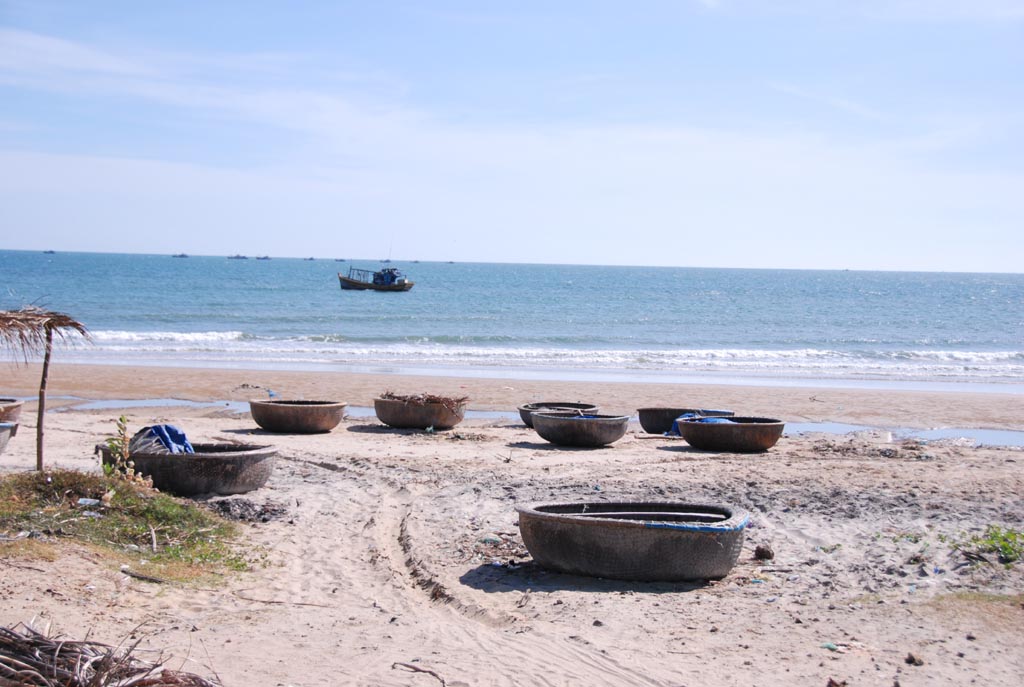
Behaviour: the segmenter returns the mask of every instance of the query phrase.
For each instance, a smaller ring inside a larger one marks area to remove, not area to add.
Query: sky
[[[1024,264],[1024,0],[682,0],[489,2],[485,0],[278,2],[0,0],[0,248],[6,249],[462,261],[734,267],[1023,272]]]

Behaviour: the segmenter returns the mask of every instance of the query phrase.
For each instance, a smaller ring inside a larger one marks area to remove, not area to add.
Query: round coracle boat
[[[10,438],[16,435],[19,425],[13,422],[0,422],[0,454],[3,453]]]
[[[301,434],[322,433],[329,432],[337,426],[343,418],[348,403],[333,401],[299,400],[250,400],[250,412],[253,419],[260,427],[269,432]]]
[[[465,418],[466,402],[462,401],[454,404],[439,402],[421,402],[397,398],[377,398],[374,402],[375,414],[382,423],[395,428],[445,430],[456,426]]]
[[[663,434],[670,431],[675,420],[681,416],[689,414],[707,417],[720,417],[733,416],[734,412],[730,410],[700,409],[688,408],[646,407],[638,409],[638,416],[641,426],[646,433],[657,434]]]
[[[131,453],[129,458],[134,464],[134,470],[144,477],[151,477],[154,488],[181,496],[191,496],[211,493],[224,495],[245,493],[263,487],[271,475],[276,461],[277,451],[274,447],[246,444],[192,444],[196,453]],[[114,465],[114,458],[108,446],[97,444],[104,465]]]
[[[540,566],[556,572],[635,581],[678,581],[719,579],[725,577],[734,566],[742,548],[748,516],[728,506],[671,502],[592,502],[588,503],[559,503],[517,508],[521,533],[527,549]]]
[[[18,400],[14,398],[0,398],[0,422],[11,422],[15,423],[19,420],[23,405],[23,401]]]
[[[598,447],[610,444],[622,438],[627,430],[629,418],[625,416],[601,415],[563,412],[559,413],[533,412],[533,427],[540,436],[549,442],[563,446],[584,447]]]
[[[526,426],[533,428],[532,414],[536,412],[580,412],[590,414],[595,414],[599,412],[598,406],[586,403],[562,402],[536,402],[524,404],[518,407],[519,415]]]
[[[676,424],[681,435],[692,447],[703,450],[721,452],[754,453],[766,451],[774,446],[783,434],[785,423],[777,419],[754,417],[730,417],[728,418],[696,418],[681,420]]]

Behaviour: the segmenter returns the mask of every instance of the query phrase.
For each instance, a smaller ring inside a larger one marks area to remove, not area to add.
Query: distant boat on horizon
[[[53,250],[45,250],[44,249],[43,254],[55,254],[55,251]]]
[[[188,258],[189,256],[188,254],[184,253],[177,253],[179,254],[174,254],[170,257],[177,258]]]
[[[313,257],[309,257],[304,260],[306,261],[313,261],[316,259]]]
[[[236,254],[237,255],[228,256],[228,259],[241,260],[249,259],[248,258],[248,257],[244,255]]]
[[[265,256],[260,256],[256,257],[256,260],[269,260],[272,258],[269,256],[263,255]]]

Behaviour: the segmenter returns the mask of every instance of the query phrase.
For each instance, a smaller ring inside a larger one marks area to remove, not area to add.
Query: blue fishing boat
[[[386,267],[376,271],[362,269],[351,267],[347,276],[338,272],[338,276],[342,290],[359,290],[392,291],[397,292],[408,291],[415,285],[399,269],[392,267]]]

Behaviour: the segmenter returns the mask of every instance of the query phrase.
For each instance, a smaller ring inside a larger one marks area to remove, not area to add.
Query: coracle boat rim
[[[271,445],[220,443],[191,443],[194,453],[149,452],[143,451],[130,452],[129,457],[135,456],[149,458],[190,459],[241,457],[275,448]],[[102,453],[112,453],[106,444],[102,443],[95,446],[95,450]]]
[[[734,411],[723,409],[701,408],[678,408],[674,406],[656,406],[652,407],[647,407],[637,408],[637,411],[656,411],[679,410],[691,410],[700,413],[731,413]]]
[[[671,522],[655,518],[644,520],[608,517],[601,514],[565,513],[557,513],[541,510],[545,508],[563,507],[568,504],[543,504],[532,506],[517,506],[516,511],[527,516],[559,522],[570,522],[577,525],[596,526],[608,526],[638,529],[660,529],[701,533],[719,533],[744,530],[748,524],[750,517],[748,513],[738,511],[730,506],[723,506],[703,504],[678,504],[672,503],[656,504],[648,503],[647,505],[663,505],[669,507],[682,507],[688,511],[703,508],[724,516],[719,523],[705,523]],[[652,512],[651,515],[658,515],[660,512]],[[617,505],[603,503],[598,505]],[[595,504],[576,504],[582,506]]]
[[[785,424],[785,422],[779,419],[773,418],[742,416],[732,416],[730,417],[711,418],[707,417],[678,418],[680,423],[692,424],[706,426],[726,426],[745,425],[768,426]],[[708,419],[721,420],[717,422],[707,422]]]
[[[533,417],[538,416],[555,419],[575,419],[593,422],[620,422],[629,420],[629,416],[604,415],[598,414],[581,414],[573,412],[532,412]]]
[[[347,405],[348,402],[328,400],[289,400],[267,399],[250,399],[249,404],[274,405],[284,407],[300,407],[304,406],[317,407],[336,406]]]
[[[532,412],[537,412],[544,408],[554,410],[558,409],[563,410],[585,410],[589,408],[597,408],[598,406],[594,404],[579,402],[534,402],[521,405],[517,408],[526,409]]]

